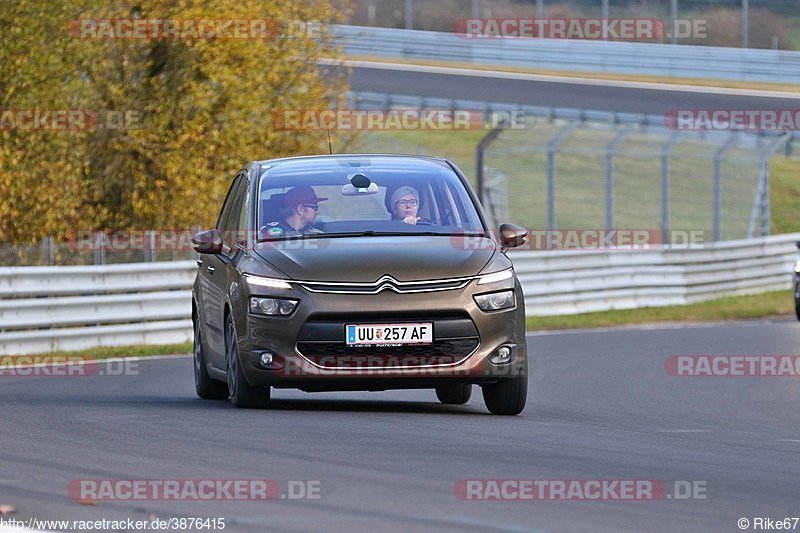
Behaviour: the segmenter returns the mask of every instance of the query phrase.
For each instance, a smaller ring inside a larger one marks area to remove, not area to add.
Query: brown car
[[[505,249],[525,243],[526,230],[509,224],[501,226],[496,237],[465,177],[452,163],[440,158],[387,155],[345,155],[289,158],[249,163],[234,179],[215,228],[195,236],[199,269],[193,289],[194,352],[196,393],[203,399],[229,399],[237,407],[267,406],[271,387],[314,391],[434,388],[441,403],[462,405],[470,399],[472,384],[481,386],[486,406],[494,414],[516,415],[524,409],[527,393],[527,363],[523,293]]]

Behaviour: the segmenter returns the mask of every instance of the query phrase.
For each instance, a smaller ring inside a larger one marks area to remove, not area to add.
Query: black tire
[[[199,326],[195,320],[194,325],[194,342],[193,355],[194,377],[196,393],[201,399],[214,400],[227,399],[229,395],[226,383],[214,380],[208,375],[201,332]]]
[[[516,377],[509,379],[505,379],[495,383],[482,386],[482,391],[485,404],[491,413],[497,415],[516,415],[522,412],[526,404],[528,384],[527,366],[523,366],[519,373]]]
[[[226,368],[227,374],[227,388],[230,393],[230,401],[233,406],[239,408],[262,408],[268,404],[270,397],[270,387],[253,387],[247,381],[242,370],[235,330],[232,318],[228,316],[225,329]]]
[[[795,306],[796,314],[799,321],[800,319],[800,301],[796,300],[795,301]]]
[[[459,405],[467,403],[471,399],[472,388],[472,384],[457,384],[446,386],[438,387],[435,389],[437,397],[442,404],[451,405]]]

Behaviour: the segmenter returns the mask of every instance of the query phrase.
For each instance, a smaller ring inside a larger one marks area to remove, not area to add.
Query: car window
[[[301,205],[318,206],[316,217],[310,217],[302,222],[308,224],[306,230],[298,229],[298,233],[306,233],[309,226],[314,228],[313,234],[346,232],[379,233],[433,233],[447,235],[455,233],[484,233],[484,227],[470,196],[460,178],[449,166],[417,161],[405,168],[395,160],[384,164],[375,157],[351,166],[331,161],[277,165],[263,174],[259,185],[258,216],[259,238],[266,232],[278,238],[285,237],[298,222],[285,220],[293,214],[288,198],[294,198],[299,189],[305,189]],[[354,179],[366,179],[367,187],[356,187]],[[405,220],[408,216],[415,220],[414,225]],[[270,228],[282,227],[284,231],[276,230]]]
[[[238,206],[238,217],[236,221],[235,229],[239,231],[240,233],[248,229],[248,224],[247,217],[249,210],[250,196],[249,192],[250,188],[248,183],[246,177],[243,177],[241,191],[237,191],[238,196],[241,204]],[[237,217],[232,214],[232,219]],[[238,236],[241,240],[242,235]],[[237,209],[235,205],[233,209]]]
[[[233,181],[229,190],[217,221],[216,229],[225,231],[228,227],[228,219],[230,218],[230,214],[233,209],[233,204],[236,198],[236,194],[235,193],[241,182],[241,176],[237,176]]]
[[[242,211],[245,207],[244,197],[246,186],[246,180],[244,175],[239,175],[236,179],[226,200],[226,204],[227,210],[224,214],[224,219],[221,215],[222,225],[222,235],[223,243],[229,247],[237,240],[241,240],[239,236],[239,226],[242,215]]]

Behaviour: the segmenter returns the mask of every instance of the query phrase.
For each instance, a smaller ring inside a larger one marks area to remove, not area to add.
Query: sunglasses
[[[418,201],[414,199],[410,200],[399,200],[397,203],[399,206],[404,208],[407,207],[417,207],[418,205]]]
[[[304,207],[314,209],[315,213],[319,211],[319,206],[317,205],[306,204],[302,204]]]

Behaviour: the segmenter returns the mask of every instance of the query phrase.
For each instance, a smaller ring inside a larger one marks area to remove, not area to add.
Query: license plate
[[[347,324],[345,328],[346,345],[392,345],[415,344],[429,344],[433,342],[433,330],[432,323],[405,323],[399,324]]]

